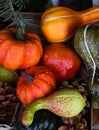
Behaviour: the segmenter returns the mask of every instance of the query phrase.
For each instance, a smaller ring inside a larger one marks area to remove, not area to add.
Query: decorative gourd
[[[43,14],[41,20],[41,29],[44,35],[49,42],[63,42],[68,40],[74,35],[78,28],[84,25],[94,23],[99,22],[99,6],[92,7],[86,10],[82,11],[78,11],[78,12],[73,10],[69,8],[58,6],[57,7],[53,7],[46,10]]]
[[[34,116],[34,120],[32,124],[30,126],[26,127],[24,125],[23,126],[19,120],[16,125],[16,130],[57,130],[60,124],[59,121],[60,123],[60,118],[61,117],[57,116],[51,112],[47,110],[40,110],[36,112]]]
[[[92,96],[92,104],[94,108],[99,108],[99,24],[92,24],[94,25],[89,25],[81,27],[77,32],[74,39],[74,47],[77,52],[88,65],[89,67],[89,79],[88,81],[90,92]]]
[[[45,66],[34,66],[30,68],[25,71],[25,73],[23,72],[18,81],[16,90],[17,96],[23,104],[28,104],[35,100],[36,99],[43,97],[55,90],[56,86],[56,81],[54,76],[52,72]]]
[[[42,54],[42,46],[41,41],[38,35],[35,34],[31,32],[27,31],[24,32],[24,39],[17,39],[16,36],[17,29],[13,28],[9,28],[11,29],[5,29],[0,31],[0,64],[4,66],[6,68],[12,70],[27,68],[38,63]]]
[[[66,80],[73,79],[76,75],[80,68],[81,64],[81,60],[79,56],[77,54],[74,49],[73,49],[68,45],[63,44],[59,43],[53,43],[55,44],[51,43],[53,44],[48,45],[44,48],[43,53],[41,59],[41,61],[42,65],[46,65],[54,74],[58,83],[59,82]]]
[[[45,98],[41,98],[37,100],[36,100],[27,106],[25,108],[23,112],[21,117],[21,121],[23,125],[28,126],[32,124],[34,117],[35,112],[38,110],[42,109],[46,109],[50,111],[59,116],[64,117],[71,117],[75,116],[80,113],[83,109],[86,103],[85,104],[85,100],[84,98],[77,90],[71,89],[60,89],[53,93],[48,96],[44,97]]]
[[[12,70],[9,70],[0,65],[0,81],[13,84],[14,82],[16,84],[19,78],[19,76],[17,72]]]

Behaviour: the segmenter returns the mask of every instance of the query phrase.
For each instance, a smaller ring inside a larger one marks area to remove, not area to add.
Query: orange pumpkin
[[[24,39],[22,40],[16,39],[15,34],[16,36],[16,31],[18,31],[14,28],[10,28],[12,29],[5,29],[0,31],[0,64],[4,66],[6,68],[11,70],[22,69],[27,68],[38,63],[40,59],[42,54],[42,49],[43,51],[41,41],[38,35],[35,34],[31,32],[27,31],[24,32]]]
[[[58,6],[54,7],[52,7],[46,10],[43,14],[41,18],[41,29],[44,35],[49,42],[63,42],[68,40],[74,35],[78,28],[84,25],[94,23],[99,22],[99,6],[96,6],[91,8],[84,11],[80,11],[78,12],[73,10],[69,8]]]
[[[53,73],[45,66],[34,66],[30,68],[25,71],[25,75],[23,72],[23,74],[19,79],[19,81],[18,81],[16,90],[17,96],[23,104],[28,104],[35,100],[36,99],[43,97],[48,94],[55,90],[56,86],[56,81]]]

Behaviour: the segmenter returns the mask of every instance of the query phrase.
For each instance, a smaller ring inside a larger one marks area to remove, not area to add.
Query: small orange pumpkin
[[[41,57],[43,49],[42,48],[41,40],[40,40],[39,36],[31,32],[27,31],[24,32],[24,38],[23,40],[17,39],[16,40],[15,34],[16,36],[16,31],[18,31],[14,28],[9,29],[11,28],[7,29],[5,29],[0,31],[0,64],[4,66],[6,68],[11,70],[22,69],[27,68],[38,63]]]
[[[32,67],[26,70],[24,75],[24,72],[23,74],[19,79],[19,81],[18,81],[16,90],[17,96],[23,104],[28,104],[35,100],[36,99],[43,97],[48,94],[52,92],[54,89],[55,91],[56,85],[56,81],[53,73],[45,66],[32,66]]]

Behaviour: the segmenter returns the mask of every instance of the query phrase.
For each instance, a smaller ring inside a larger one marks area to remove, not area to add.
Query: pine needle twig
[[[21,7],[25,6],[25,0],[0,0],[0,7],[1,13],[0,17],[3,17],[4,21],[11,21],[11,25],[18,27],[18,31],[16,37],[19,39],[23,39],[22,35],[24,35],[21,33],[24,33],[24,29],[26,25],[27,21],[23,16],[23,15],[18,12],[23,8]],[[19,5],[17,6],[18,8],[18,10],[15,10],[15,5]]]

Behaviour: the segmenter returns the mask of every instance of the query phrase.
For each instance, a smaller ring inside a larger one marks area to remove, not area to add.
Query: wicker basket
[[[14,107],[16,108],[12,110],[14,111],[13,112],[7,115],[7,113],[5,116],[5,113],[3,117],[3,114],[1,117],[0,115],[1,120],[0,125],[0,130],[13,130],[11,129],[15,130],[14,129],[13,127],[16,120],[16,117],[20,102],[17,100],[17,101]],[[24,12],[26,13],[22,13],[25,18],[29,19],[29,25],[28,23],[27,28],[41,36],[42,36],[42,34],[40,30],[40,21],[42,14],[43,13],[32,13]],[[94,123],[94,120],[97,119],[95,115],[95,118],[93,115],[96,113],[92,113],[96,111],[93,111],[93,108],[90,112],[91,107],[90,109],[89,107],[89,115],[91,119],[90,122],[91,122],[90,125],[90,129],[92,130],[92,127]],[[5,22],[5,24],[2,20],[2,23],[0,27],[0,29],[2,29],[6,27],[8,27],[6,26],[10,23],[8,22],[9,23]],[[12,92],[16,98],[15,92],[16,91]],[[6,108],[6,112],[8,107],[6,106],[5,106]],[[6,117],[6,121],[5,119]]]

